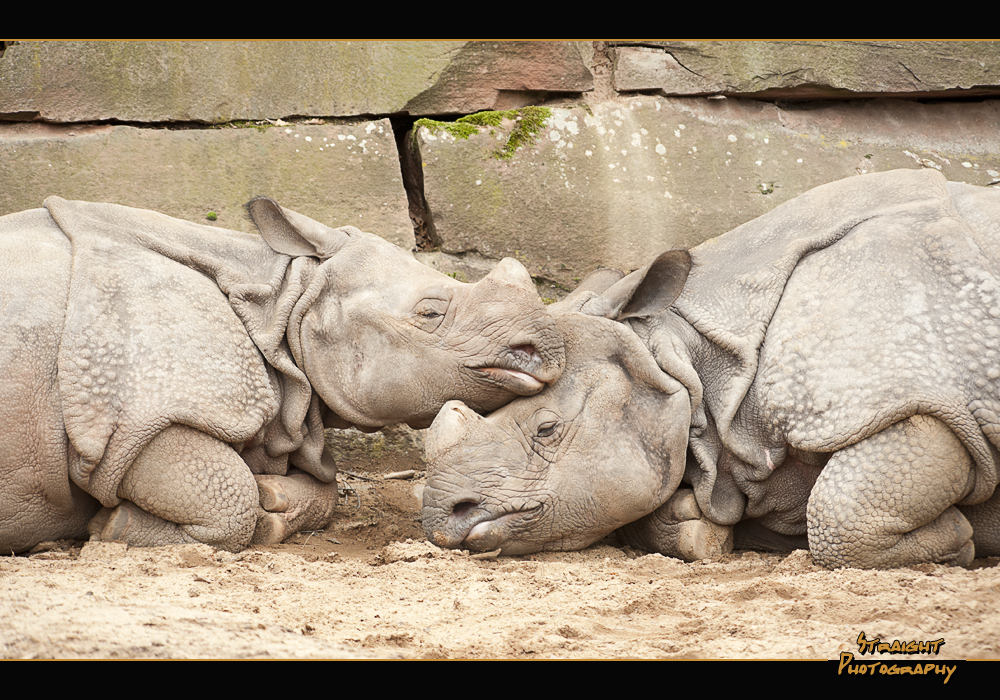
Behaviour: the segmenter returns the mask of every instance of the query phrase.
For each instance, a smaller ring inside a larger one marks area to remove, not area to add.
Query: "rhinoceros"
[[[49,539],[93,537],[143,545],[201,542],[236,551],[249,543],[259,520],[269,522],[262,537],[271,542],[318,518],[315,500],[335,492],[335,466],[324,450],[324,428],[354,425],[369,430],[397,422],[426,428],[446,400],[458,398],[486,412],[517,396],[536,392],[559,375],[563,361],[562,340],[522,265],[508,258],[477,284],[464,284],[417,262],[407,251],[351,226],[332,228],[259,197],[247,206],[261,236],[181,221],[152,211],[49,197],[41,208],[0,217],[0,301],[4,322],[0,332],[2,443],[0,450],[0,551],[17,553]],[[274,512],[262,514],[258,499]]]
[[[924,562],[968,565],[975,555],[1000,555],[1000,492],[996,491],[1000,434],[1000,191],[948,181],[937,172],[905,170],[859,176],[818,187],[719,237],[686,251],[669,251],[623,280],[607,271],[587,278],[571,296],[550,308],[566,341],[566,369],[556,384],[483,417],[456,401],[445,404],[425,439],[429,468],[422,507],[426,537],[438,545],[513,554],[582,548],[617,530],[620,542],[693,560],[743,547],[780,551],[808,547],[815,563],[825,567],[891,568]]]

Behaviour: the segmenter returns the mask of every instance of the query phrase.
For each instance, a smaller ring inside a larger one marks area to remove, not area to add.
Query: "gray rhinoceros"
[[[888,568],[926,561],[967,565],[975,555],[1000,555],[1000,490],[995,496],[1000,425],[1000,191],[948,182],[937,172],[905,170],[855,177],[816,188],[693,250],[666,252],[649,266],[616,282],[608,271],[587,279],[573,295],[550,308],[566,341],[566,369],[555,385],[481,418],[457,401],[445,405],[425,439],[429,465],[422,518],[428,539],[442,546],[516,553],[582,548],[616,529],[626,544],[693,559],[740,546],[780,550],[808,546],[815,562],[826,567]]]
[[[559,375],[563,361],[562,341],[523,266],[507,259],[478,284],[462,284],[417,262],[411,255],[378,237],[349,226],[333,229],[259,197],[247,205],[261,236],[188,223],[152,211],[49,197],[42,208],[0,217],[0,303],[4,316],[0,345],[2,433],[0,452],[0,552],[20,552],[49,539],[90,536],[142,545],[202,542],[237,551],[248,544],[262,515],[257,499],[273,502],[264,539],[271,542],[319,517],[311,500],[335,494],[335,466],[324,452],[324,426],[374,428],[400,422],[425,428],[446,400],[459,398],[484,411],[540,389]]]

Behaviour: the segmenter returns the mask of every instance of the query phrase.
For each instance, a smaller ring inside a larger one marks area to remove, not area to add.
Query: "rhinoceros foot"
[[[87,526],[91,541],[122,542],[139,547],[179,544],[208,543],[227,548],[223,545],[210,542],[210,538],[202,539],[189,534],[188,529],[199,530],[197,526],[191,527],[168,521],[147,512],[129,501],[123,501],[115,508],[103,508]]]
[[[973,529],[973,541],[976,557],[987,557],[1000,556],[1000,488],[994,492],[991,498],[982,503],[966,506],[957,507],[970,523]]]
[[[323,528],[328,524],[338,502],[337,482],[325,483],[308,474],[296,471],[287,476],[263,475],[256,476],[261,508],[265,511],[258,519],[257,526],[252,539],[252,544],[277,544],[296,532]]]
[[[627,545],[691,561],[714,558],[733,552],[733,527],[716,524],[705,517],[698,506],[692,489],[678,489],[669,500],[652,513],[617,530],[619,539]]]
[[[280,544],[285,538],[294,533],[289,527],[286,519],[279,513],[264,513],[258,519],[255,531],[251,540],[251,544],[260,545],[273,545]]]

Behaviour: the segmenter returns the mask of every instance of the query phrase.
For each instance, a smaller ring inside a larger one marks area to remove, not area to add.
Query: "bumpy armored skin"
[[[429,477],[423,505],[427,536],[441,545],[520,552],[583,546],[616,529],[626,543],[689,559],[717,556],[734,546],[781,550],[808,545],[816,562],[827,567],[891,567],[927,562],[967,565],[974,556],[1000,552],[1000,498],[996,494],[1000,440],[1000,191],[945,181],[937,172],[904,170],[861,176],[819,187],[691,251],[688,258],[673,250],[621,280],[604,270],[551,310],[566,338],[567,366],[561,380],[538,395],[520,398],[484,418],[447,403],[428,434]]]
[[[808,501],[807,516],[810,549],[816,562],[830,568],[841,566],[880,568],[932,561],[969,565],[973,557],[972,529],[967,520],[953,505],[966,495],[972,488],[973,465],[960,441],[941,421],[925,415],[916,415],[835,453],[823,469]]]
[[[46,539],[95,537],[142,545],[199,542],[237,551],[252,541],[274,542],[302,528],[323,526],[336,500],[335,464],[324,452],[324,429],[355,425],[368,429],[401,422],[426,427],[444,402],[458,398],[486,412],[519,395],[532,395],[557,378],[563,366],[563,343],[526,270],[514,260],[504,260],[481,282],[465,285],[418,263],[409,253],[351,226],[334,229],[258,197],[247,205],[261,236],[188,223],[150,211],[49,197],[42,208],[0,218],[0,302],[5,322],[0,331],[0,406],[4,427],[0,441],[0,553],[21,552]]]

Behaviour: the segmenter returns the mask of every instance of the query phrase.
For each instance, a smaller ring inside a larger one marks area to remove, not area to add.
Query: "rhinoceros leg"
[[[124,541],[136,547],[186,543],[204,543],[232,551],[239,551],[249,543],[255,527],[259,511],[257,485],[247,465],[229,445],[190,427],[173,424],[155,437],[135,461],[119,485],[118,494],[124,501],[116,507],[102,510],[90,524],[91,535],[97,539]]]
[[[733,527],[716,524],[705,518],[697,504],[693,490],[684,488],[678,490],[663,505],[648,515],[616,530],[619,541],[626,545],[691,561],[716,557],[733,551]]]
[[[972,526],[953,504],[969,492],[972,485],[973,463],[960,441],[942,422],[929,416],[917,415],[835,453],[825,467],[816,482],[807,506],[808,540],[814,562],[825,567],[890,568],[925,562],[969,565],[973,558]]]
[[[976,556],[980,557],[993,556],[1000,556],[1000,489],[997,489],[991,497],[985,502],[969,506],[959,506],[959,509],[968,520],[973,528],[973,543],[975,547]]]
[[[252,540],[253,544],[277,544],[296,532],[326,527],[338,502],[337,482],[325,483],[306,473],[295,471],[287,476],[263,475],[255,476],[259,494],[260,504],[266,512],[260,517]]]

